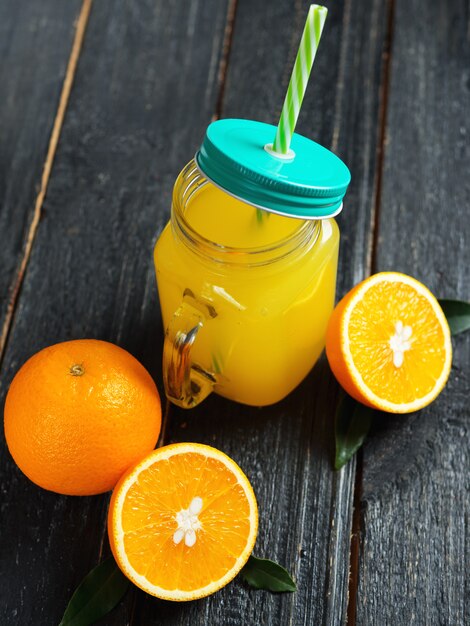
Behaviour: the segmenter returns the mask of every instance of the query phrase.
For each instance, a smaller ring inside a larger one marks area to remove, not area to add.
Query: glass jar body
[[[253,248],[226,247],[220,242],[208,240],[192,229],[191,224],[185,217],[191,202],[213,202],[210,192],[213,187],[190,162],[175,183],[171,219],[164,229],[155,247],[154,256],[162,317],[166,332],[163,369],[167,395],[174,402],[187,408],[195,405],[211,391],[238,402],[259,406],[272,404],[282,399],[299,384],[312,368],[323,350],[327,325],[334,304],[339,238],[338,227],[333,219],[311,222],[296,221],[295,230],[276,242]],[[264,228],[263,220],[275,220],[276,216],[254,214],[259,210],[249,205],[254,217],[253,228]],[[218,203],[231,202],[235,202],[228,194],[218,191]],[[223,219],[224,205],[216,208]]]

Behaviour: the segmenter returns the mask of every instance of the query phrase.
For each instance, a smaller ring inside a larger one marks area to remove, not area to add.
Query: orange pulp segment
[[[256,499],[249,481],[235,462],[218,450],[202,444],[182,443],[167,446],[154,451],[124,475],[114,490],[110,506],[108,521],[109,538],[114,556],[121,569],[135,584],[148,593],[163,599],[182,601],[204,597],[216,591],[233,579],[246,562],[252,551],[257,536],[258,518]]]
[[[449,325],[437,300],[426,287],[415,279],[403,274],[394,272],[384,272],[372,276],[358,285],[345,296],[337,306],[329,322],[326,344],[327,357],[334,374],[342,386],[352,397],[365,404],[388,412],[407,413],[424,407],[437,397],[447,381],[451,368],[452,352]]]

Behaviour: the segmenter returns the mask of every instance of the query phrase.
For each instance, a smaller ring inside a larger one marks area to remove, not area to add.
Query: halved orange
[[[253,549],[257,534],[258,518],[256,498],[248,479],[236,463],[221,451],[206,445],[191,443],[181,443],[163,447],[154,451],[123,476],[113,492],[108,517],[108,531],[112,552],[120,568],[131,581],[148,593],[163,599],[180,601],[197,599],[212,594],[232,580],[247,561]]]
[[[445,316],[437,300],[424,285],[412,277],[396,272],[384,272],[373,275],[356,286],[340,301],[333,313],[328,326],[326,342],[326,353],[331,369],[341,385],[352,397],[368,406],[395,413],[407,413],[423,408],[436,398],[446,384],[451,369],[452,351],[449,327]]]

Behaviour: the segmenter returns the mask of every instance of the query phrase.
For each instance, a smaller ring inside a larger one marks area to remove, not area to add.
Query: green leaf
[[[268,559],[260,559],[251,555],[248,561],[240,573],[241,578],[252,587],[273,592],[292,592],[296,591],[296,585],[287,571],[280,565]]]
[[[121,571],[111,556],[92,570],[82,581],[74,593],[67,607],[59,626],[87,626],[94,623],[108,613],[118,604],[125,594],[129,586],[130,582]]]
[[[365,406],[357,402],[345,393],[344,394],[337,408],[335,416],[335,440],[336,444],[335,465],[335,469],[338,470],[345,465],[362,445],[369,431],[375,410]]]
[[[440,299],[439,303],[443,310],[449,324],[452,335],[456,335],[470,329],[470,303],[464,301],[449,299]]]

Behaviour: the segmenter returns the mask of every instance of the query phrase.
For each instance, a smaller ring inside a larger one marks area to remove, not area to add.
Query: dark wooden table
[[[245,117],[276,123],[308,5],[297,0],[3,0],[0,4],[0,254],[1,398],[18,367],[39,348],[68,338],[93,337],[112,341],[131,351],[153,374],[161,390],[162,330],[151,249],[169,215],[171,189],[176,176],[195,151],[209,122],[216,117]],[[194,411],[168,410],[162,442],[203,441],[224,450],[242,466],[254,485],[262,515],[256,553],[281,561],[297,579],[298,593],[279,595],[250,590],[237,581],[209,599],[191,603],[164,603],[133,589],[103,625],[282,626],[350,624],[386,626],[393,624],[469,626],[470,622],[470,336],[456,340],[451,382],[436,402],[418,414],[380,419],[360,454],[338,473],[332,470],[333,421],[339,389],[323,360],[296,391],[278,406],[262,409],[246,408],[213,396]],[[342,233],[338,288],[339,297],[370,272],[389,269],[407,272],[426,283],[436,295],[470,299],[470,6],[467,0],[328,0],[329,15],[298,129],[336,151],[351,168],[353,180],[339,223]],[[45,626],[57,624],[73,591],[85,574],[109,552],[105,524],[108,496],[84,498],[61,497],[36,488],[17,469],[3,444],[0,460],[1,560],[0,625]]]

